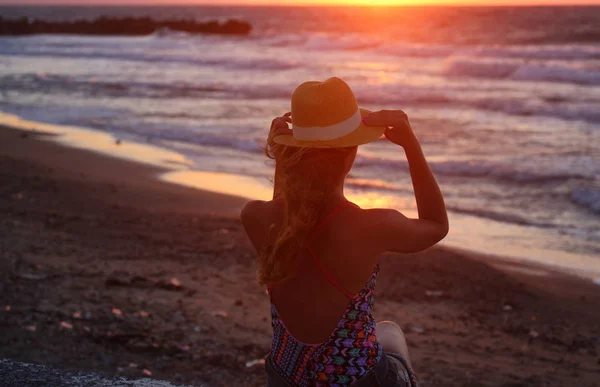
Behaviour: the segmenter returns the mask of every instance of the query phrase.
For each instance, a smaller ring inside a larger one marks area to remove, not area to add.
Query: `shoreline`
[[[0,128],[0,212],[0,273],[0,357],[30,363],[40,363],[64,369],[91,370],[111,375],[137,378],[146,376],[192,385],[264,386],[263,367],[245,365],[267,354],[271,338],[268,295],[257,284],[255,254],[235,213],[220,211],[243,205],[245,199],[165,183],[154,178],[162,169],[71,147],[21,131]],[[399,322],[406,334],[413,363],[424,387],[461,385],[539,387],[571,385],[594,387],[598,379],[597,367],[600,350],[600,292],[595,284],[563,273],[484,258],[476,254],[439,247],[414,255],[386,254],[382,256],[374,318]]]
[[[0,149],[0,155],[11,157],[27,162],[51,166],[51,170],[57,170],[72,179],[82,181],[91,180],[113,187],[123,185],[138,189],[148,190],[149,193],[159,193],[153,201],[151,195],[147,195],[153,210],[216,214],[231,216],[237,216],[243,205],[247,200],[237,196],[229,195],[162,182],[158,177],[169,170],[164,167],[152,163],[141,157],[137,160],[126,156],[127,148],[121,156],[108,154],[100,150],[96,151],[72,146],[57,139],[58,134],[34,132],[0,125],[0,142],[6,145],[6,149]],[[164,199],[177,195],[179,200],[175,204]],[[205,202],[200,202],[194,199],[195,194],[202,197]],[[135,204],[135,198],[125,197],[123,201],[131,200]],[[190,197],[182,202],[178,197]]]
[[[236,198],[240,203],[255,199],[270,200],[271,188],[267,183],[251,177],[226,173],[192,170],[193,163],[177,152],[149,144],[138,143],[116,139],[109,133],[86,128],[57,125],[22,119],[16,115],[0,112],[0,130],[6,129],[25,132],[35,136],[48,137],[53,143],[71,148],[120,160],[126,163],[145,165],[153,171],[148,175],[157,183],[173,185],[182,188],[210,192],[217,198],[220,194],[230,198]],[[484,259],[498,262],[502,265],[512,267],[518,265],[544,271],[557,272],[584,278],[600,286],[600,269],[594,271],[584,268],[572,267],[551,262],[545,262],[528,257],[523,253],[518,256],[514,254],[495,254],[475,248],[470,249],[453,245],[443,241],[438,247]],[[238,202],[234,210],[222,206],[220,210],[237,215],[241,206]],[[240,190],[248,194],[245,196],[240,195]]]

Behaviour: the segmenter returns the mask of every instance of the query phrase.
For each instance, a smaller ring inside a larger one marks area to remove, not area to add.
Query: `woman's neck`
[[[285,196],[283,191],[284,187],[282,180],[281,173],[280,169],[279,169],[276,164],[275,168],[274,179],[274,184],[273,199],[283,198]],[[330,189],[330,194],[327,200],[333,202],[338,202],[342,200],[346,200],[344,190],[345,176],[343,180],[334,187]]]

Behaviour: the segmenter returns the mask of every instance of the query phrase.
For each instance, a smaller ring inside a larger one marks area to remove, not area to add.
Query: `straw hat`
[[[292,96],[292,135],[284,134],[275,136],[273,141],[279,144],[298,147],[337,148],[356,146],[374,141],[382,136],[386,127],[365,126],[361,118],[370,114],[369,110],[359,108],[355,97],[349,86],[342,79],[334,77],[322,82],[305,82],[296,89]]]

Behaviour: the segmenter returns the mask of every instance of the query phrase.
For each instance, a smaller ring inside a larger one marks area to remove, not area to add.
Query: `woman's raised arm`
[[[373,113],[363,119],[365,125],[380,126],[389,126],[384,135],[392,142],[403,147],[407,157],[418,209],[419,219],[409,219],[396,210],[375,210],[369,211],[377,228],[376,232],[385,250],[408,253],[421,251],[434,245],[447,235],[449,227],[447,214],[443,196],[436,180],[426,160],[420,145],[413,131],[406,114],[400,110],[386,110]]]

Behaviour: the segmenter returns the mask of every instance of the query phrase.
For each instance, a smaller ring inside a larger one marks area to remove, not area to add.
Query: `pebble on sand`
[[[228,318],[228,313],[222,310],[216,310],[218,311],[213,311],[212,314],[213,316],[220,317],[225,319]]]
[[[426,296],[431,297],[440,297],[445,293],[442,291],[436,291],[428,290],[425,292]]]
[[[529,335],[531,338],[535,338],[539,337],[539,333],[536,331],[532,329],[531,331],[530,329]]]
[[[265,363],[265,359],[263,358],[259,359],[257,359],[246,362],[245,364],[247,368],[250,368],[256,365],[264,365]]]

